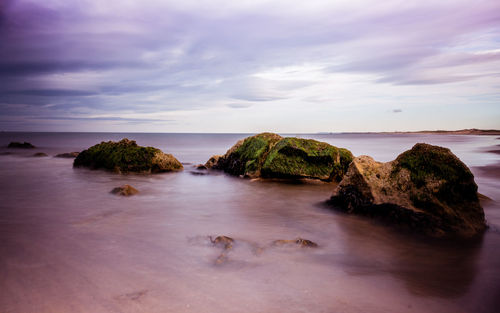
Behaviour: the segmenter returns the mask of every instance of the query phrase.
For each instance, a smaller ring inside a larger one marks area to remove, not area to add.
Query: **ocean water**
[[[291,183],[244,179],[217,172],[203,175],[192,166],[204,162],[212,155],[223,153],[246,134],[141,134],[85,133],[0,133],[0,153],[13,152],[0,158],[0,313],[51,312],[358,312],[498,312],[500,299],[500,179],[488,166],[500,163],[500,154],[487,151],[498,150],[499,139],[495,136],[430,135],[420,134],[328,134],[294,135],[319,140],[350,149],[356,155],[367,154],[379,161],[389,161],[419,141],[448,147],[472,169],[481,193],[492,199],[483,203],[489,228],[480,241],[456,242],[422,238],[404,233],[366,218],[335,212],[322,204],[332,193],[335,184],[319,183]],[[154,146],[177,157],[185,166],[184,172],[149,175],[132,174],[121,175],[103,171],[72,168],[72,159],[53,158],[55,154],[82,150],[101,141],[118,140],[125,137],[136,140],[140,145]],[[216,261],[224,248],[212,245],[208,236],[226,235],[235,239],[234,245],[220,265]],[[272,245],[273,240],[299,238],[313,240],[320,246],[314,249]],[[128,183],[140,190],[140,195],[126,198],[109,194],[111,188]],[[32,150],[16,150],[4,148],[11,141],[29,141],[38,147]],[[45,152],[50,156],[37,158],[30,156],[36,152]]]

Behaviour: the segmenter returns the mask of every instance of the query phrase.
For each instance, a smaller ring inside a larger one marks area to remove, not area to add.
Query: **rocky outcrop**
[[[332,197],[329,202],[336,207],[348,212],[382,218],[392,223],[406,226],[416,231],[436,236],[457,235],[467,237],[473,236],[484,231],[486,227],[483,210],[479,202],[476,184],[472,172],[449,149],[420,143],[409,150],[401,154],[393,161],[385,163],[376,162],[371,157],[361,156],[354,159],[342,181],[336,188]]]
[[[116,187],[110,192],[113,194],[124,196],[131,196],[139,193],[139,191],[133,187],[127,184],[123,185],[118,187]]]
[[[219,169],[233,175],[238,175],[253,178],[259,177],[270,178],[307,178],[318,179],[326,181],[341,180],[353,158],[352,153],[346,149],[338,148],[316,140],[296,138],[284,138],[276,134],[268,133],[262,133],[239,141],[222,156],[214,156],[204,165],[208,168]]]
[[[71,152],[67,153],[63,153],[55,155],[55,157],[60,158],[76,158],[79,154],[79,152]]]
[[[38,152],[38,153],[33,154],[33,157],[45,157],[49,156],[47,154],[42,152]]]
[[[10,142],[8,146],[8,148],[16,148],[27,149],[31,149],[35,148],[35,146],[28,142],[20,143],[22,142]]]
[[[149,147],[142,147],[137,145],[135,141],[126,139],[122,139],[121,141],[117,142],[110,141],[101,143],[93,146],[88,149],[81,152],[76,158],[73,163],[74,167],[89,167],[95,169],[106,169],[121,173],[134,172],[138,172],[155,173],[182,170],[183,166],[177,159],[170,154],[166,154],[157,148]]]

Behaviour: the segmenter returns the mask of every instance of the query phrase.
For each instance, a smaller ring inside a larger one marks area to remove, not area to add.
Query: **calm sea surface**
[[[481,193],[493,199],[483,204],[490,228],[479,242],[462,243],[417,238],[362,217],[345,215],[328,209],[322,204],[332,193],[334,185],[325,183],[303,184],[241,179],[216,172],[201,176],[192,164],[204,163],[211,155],[223,153],[246,134],[124,134],[102,133],[0,133],[0,152],[14,152],[0,157],[0,313],[115,312],[422,312],[499,312],[500,302],[500,178],[483,167],[500,163],[500,154],[487,151],[499,149],[500,140],[495,136],[472,136],[407,134],[395,135],[351,134],[299,135],[350,149],[356,155],[368,154],[379,161],[389,161],[419,141],[448,147],[473,170]],[[53,158],[55,154],[82,150],[101,141],[118,140],[125,137],[136,140],[138,144],[157,147],[177,157],[186,166],[183,172],[152,175],[120,175],[107,172],[72,168],[72,159]],[[214,263],[223,249],[210,244],[209,235],[227,235],[237,240],[222,264]],[[312,240],[320,246],[316,249],[272,246],[272,241],[279,239],[293,239],[298,237]],[[130,184],[140,190],[140,195],[127,198],[111,195],[109,190],[123,184]],[[38,147],[30,151],[4,148],[11,141],[28,141]],[[34,152],[46,152],[50,157],[32,158]]]

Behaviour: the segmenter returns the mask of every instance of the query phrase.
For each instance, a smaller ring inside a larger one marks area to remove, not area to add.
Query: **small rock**
[[[115,188],[110,192],[117,195],[126,196],[131,196],[136,194],[140,192],[139,191],[133,187],[127,184]]]
[[[205,170],[208,168],[203,164],[199,164],[195,166],[198,170]]]
[[[68,153],[64,153],[58,154],[54,157],[63,158],[76,158],[78,156],[79,152],[72,152]]]
[[[293,240],[277,240],[272,243],[275,246],[293,245],[297,245],[303,247],[317,247],[319,246],[315,243],[309,240],[305,239],[299,237]]]
[[[38,152],[38,153],[33,154],[33,157],[45,157],[49,156],[47,154],[42,152]]]
[[[214,240],[210,235],[210,241],[215,245],[223,245],[225,249],[231,249],[234,241],[234,239],[230,237],[226,236],[217,236]]]
[[[15,148],[30,149],[35,148],[35,146],[28,142],[20,143],[22,142],[10,142],[8,146],[8,148]]]

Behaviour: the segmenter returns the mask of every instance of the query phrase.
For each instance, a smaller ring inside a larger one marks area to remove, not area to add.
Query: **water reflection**
[[[387,273],[404,282],[409,292],[417,295],[450,298],[454,298],[464,295],[469,289],[477,273],[477,260],[482,248],[483,237],[467,241],[460,241],[429,238],[406,233],[360,216],[342,216],[343,212],[337,214],[341,217],[335,220],[343,231],[342,241],[346,253],[337,261],[346,266],[346,272],[355,275],[378,275]]]

